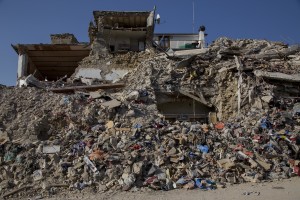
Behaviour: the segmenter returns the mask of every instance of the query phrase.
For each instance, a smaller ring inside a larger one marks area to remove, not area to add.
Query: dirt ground
[[[218,189],[213,191],[189,190],[183,190],[183,189],[166,192],[162,191],[154,191],[132,192],[123,192],[96,194],[87,193],[83,191],[82,193],[65,194],[57,195],[51,198],[45,198],[48,200],[79,199],[83,200],[94,199],[100,200],[109,199],[120,200],[131,199],[142,200],[140,199],[155,200],[166,200],[164,199],[179,200],[183,199],[198,200],[271,200],[300,200],[300,178],[296,177],[287,180],[259,183],[248,183],[230,186],[226,188],[222,189]]]

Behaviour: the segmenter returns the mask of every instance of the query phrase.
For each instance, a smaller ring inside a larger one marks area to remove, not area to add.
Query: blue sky
[[[195,7],[195,31],[201,24],[205,25],[208,35],[207,39],[209,43],[219,37],[224,36],[232,38],[246,38],[265,39],[285,42],[291,44],[300,43],[300,0],[194,0],[84,0],[0,0],[0,84],[11,85],[15,85],[17,68],[18,57],[12,48],[10,44],[24,43],[50,43],[50,34],[57,33],[73,33],[80,42],[88,41],[88,33],[87,33],[89,21],[93,19],[92,10],[135,10],[139,11],[152,10],[155,4],[157,7],[157,13],[160,14],[162,23],[156,27],[156,32],[171,32],[188,33],[192,32],[192,2],[194,1]]]

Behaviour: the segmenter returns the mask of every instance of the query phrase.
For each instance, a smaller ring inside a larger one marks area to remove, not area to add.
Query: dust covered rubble
[[[168,57],[163,54],[149,55],[137,62],[122,80],[126,83],[125,89],[111,90],[101,90],[93,92],[78,91],[70,95],[54,93],[35,88],[16,88],[0,87],[0,193],[3,198],[13,198],[54,195],[62,190],[74,191],[92,188],[98,192],[121,190],[130,191],[143,190],[147,188],[166,190],[181,188],[191,189],[198,188],[205,190],[223,187],[227,184],[283,179],[300,174],[299,165],[300,124],[299,117],[299,87],[287,80],[279,83],[273,78],[267,76],[259,77],[254,74],[256,70],[281,73],[287,75],[299,73],[299,48],[287,46],[281,43],[256,40],[231,40],[227,38],[220,38],[211,45],[206,53],[197,56],[180,58]],[[172,92],[183,90],[201,98],[216,109],[219,121],[208,124],[193,122],[166,121],[156,108],[156,90]],[[238,77],[242,75],[240,112],[238,114]]]

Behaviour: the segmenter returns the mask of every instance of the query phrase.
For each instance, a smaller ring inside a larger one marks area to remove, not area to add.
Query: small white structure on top
[[[169,50],[177,51],[181,50],[194,49],[202,49],[206,48],[205,39],[207,35],[205,32],[205,28],[204,26],[200,26],[199,31],[199,33],[155,33],[153,39],[160,49],[168,51]]]
[[[206,48],[205,39],[206,34],[205,33],[205,26],[200,26],[199,31],[199,41],[198,48],[202,49],[205,48]]]

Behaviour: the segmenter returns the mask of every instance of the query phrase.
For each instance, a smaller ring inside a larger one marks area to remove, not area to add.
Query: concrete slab
[[[174,52],[174,56],[191,56],[201,54],[203,54],[209,51],[208,50],[207,48],[205,49],[194,49],[186,50],[176,51]]]
[[[103,79],[101,75],[101,71],[102,71],[101,69],[93,68],[80,68],[76,74],[75,77],[77,78],[81,77],[88,78],[94,78],[102,80]]]

